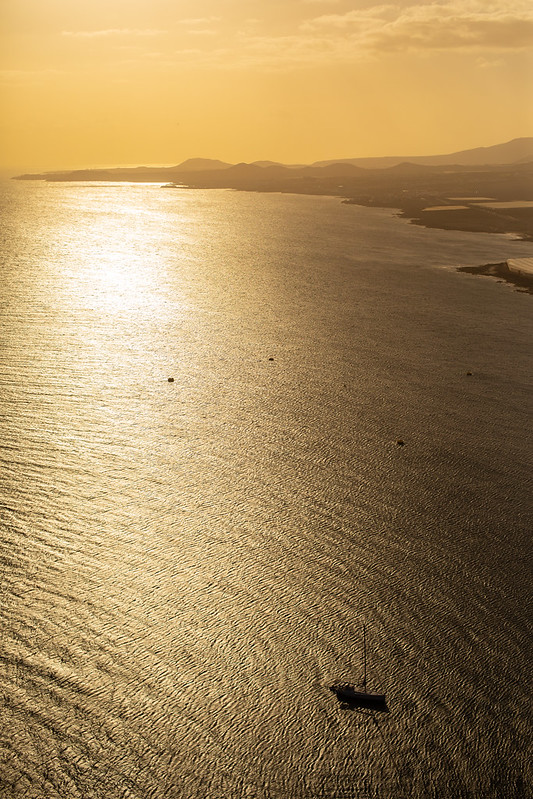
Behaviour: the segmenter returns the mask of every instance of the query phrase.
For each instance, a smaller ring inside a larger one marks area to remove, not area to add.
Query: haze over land
[[[371,158],[332,159],[309,164],[284,164],[272,161],[258,161],[248,164],[242,162],[231,164],[216,159],[202,158],[191,158],[173,167],[152,167],[144,166],[101,169],[61,170],[17,176],[26,179],[68,180],[76,179],[137,180],[144,181],[165,179],[184,175],[187,179],[199,173],[220,173],[217,177],[226,182],[228,175],[254,175],[264,180],[285,175],[293,177],[303,175],[353,175],[360,169],[382,169],[416,164],[422,166],[448,166],[453,170],[457,167],[487,167],[506,164],[519,166],[523,164],[533,163],[533,137],[524,137],[490,147],[482,147],[449,154],[421,156],[390,156]]]
[[[37,180],[53,182],[88,181],[124,181],[142,183],[169,181],[162,187],[173,189],[198,188],[225,188],[252,191],[332,195],[342,197],[347,203],[398,208],[415,222],[430,227],[511,234],[533,240],[533,138],[523,138],[489,148],[480,148],[453,154],[406,160],[401,158],[375,159],[352,159],[346,162],[329,161],[307,166],[288,166],[271,162],[230,164],[200,158],[190,159],[176,166],[163,168],[143,167],[32,173],[17,176],[19,180]]]
[[[308,164],[327,159],[445,153],[512,140],[533,132],[531,101],[533,9],[527,0],[420,0],[385,4],[360,0],[162,0],[94,0],[89,4],[60,0],[3,0],[0,19],[2,128],[0,133],[1,169],[16,172],[143,164],[176,164],[198,154],[230,163],[271,160],[289,164]]]

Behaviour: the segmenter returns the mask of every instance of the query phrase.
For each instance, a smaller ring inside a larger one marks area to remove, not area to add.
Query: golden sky
[[[533,3],[529,0],[402,0],[392,3],[363,0],[0,0],[1,169],[50,169],[119,164],[176,164],[190,157],[210,157],[232,162],[270,159],[290,163],[359,156],[432,154],[494,144],[533,133]]]

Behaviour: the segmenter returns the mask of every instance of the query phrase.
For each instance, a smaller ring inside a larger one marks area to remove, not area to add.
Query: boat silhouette
[[[366,645],[366,628],[363,624],[363,678],[361,687],[357,687],[353,684],[349,683],[342,683],[331,686],[330,689],[337,697],[340,701],[354,707],[361,707],[388,712],[388,708],[385,694],[377,693],[367,690],[367,668]]]

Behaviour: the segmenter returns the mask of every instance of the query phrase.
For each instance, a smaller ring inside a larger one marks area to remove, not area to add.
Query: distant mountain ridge
[[[442,169],[446,167],[479,169],[485,166],[493,168],[505,165],[525,165],[533,161],[533,137],[523,137],[493,146],[476,148],[443,155],[406,157],[402,156],[371,157],[318,161],[310,165],[283,164],[271,161],[257,161],[250,164],[244,163],[232,164],[215,159],[201,158],[191,158],[175,166],[167,167],[122,167],[51,172],[20,175],[15,179],[24,180],[72,181],[129,181],[144,182],[195,180],[201,175],[211,176],[214,181],[216,175],[225,180],[229,176],[240,178],[256,178],[261,182],[278,179],[290,175],[295,178],[355,177],[358,172],[363,172],[399,169],[403,172],[428,169]]]
[[[310,165],[300,164],[286,164],[267,160],[254,162],[250,165],[262,168],[279,167],[294,169],[302,169],[306,167],[329,167],[333,165],[350,165],[362,168],[373,169],[394,167],[401,164],[417,164],[427,166],[444,166],[449,165],[476,166],[522,163],[533,161],[533,137],[522,137],[501,144],[464,150],[452,153],[429,156],[400,156],[366,157],[342,159],[331,159],[314,162]],[[188,159],[174,168],[181,171],[193,171],[221,169],[229,168],[234,165],[217,160],[196,158]]]
[[[437,228],[491,233],[508,234],[533,241],[533,138],[523,138],[492,147],[463,151],[447,155],[406,159],[402,157],[332,160],[305,166],[285,165],[270,161],[230,164],[218,160],[193,158],[175,166],[93,169],[22,175],[15,179],[54,182],[79,182],[152,183],[166,189],[226,189],[254,192],[268,192],[337,197],[345,204],[394,209],[413,223]],[[492,205],[483,202],[483,198],[491,198]],[[457,198],[462,198],[459,208]]]
[[[533,160],[533,137],[521,137],[508,142],[487,147],[480,147],[442,155],[426,156],[397,157],[393,156],[345,159],[314,162],[313,166],[325,166],[334,163],[350,164],[365,168],[383,168],[392,167],[405,162],[430,166],[460,165],[469,166],[476,166],[506,164],[511,164]]]
[[[182,171],[200,171],[220,169],[226,169],[233,165],[229,163],[214,159],[198,158],[190,158],[178,165],[175,169],[179,169]]]

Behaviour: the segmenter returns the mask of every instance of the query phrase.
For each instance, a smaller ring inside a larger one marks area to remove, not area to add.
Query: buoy
[[[270,361],[274,361],[274,357],[269,357],[268,361],[269,360]]]
[[[398,439],[396,442],[398,446],[404,446],[405,444],[405,443],[402,439]]]
[[[468,371],[467,371],[466,375],[468,376],[472,376],[472,372]]]
[[[168,380],[169,383],[173,383],[174,382],[174,378],[173,377],[169,377]]]

